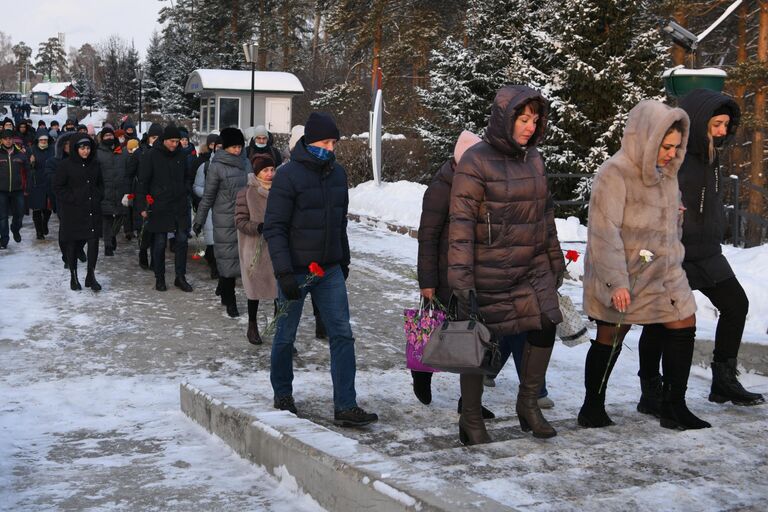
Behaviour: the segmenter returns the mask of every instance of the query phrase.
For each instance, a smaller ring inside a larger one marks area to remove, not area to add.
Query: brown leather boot
[[[460,374],[460,383],[462,399],[461,414],[459,422],[459,438],[463,445],[471,445],[482,444],[491,442],[491,439],[486,430],[482,415],[483,375]]]
[[[552,351],[552,347],[545,348],[533,346],[526,342],[524,347],[519,389],[516,406],[516,410],[521,427],[524,432],[533,431],[533,436],[539,438],[548,438],[553,437],[557,434],[555,430],[543,416],[538,405],[538,396],[542,386]]]

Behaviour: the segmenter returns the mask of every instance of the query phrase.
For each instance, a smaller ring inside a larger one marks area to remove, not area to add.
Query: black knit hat
[[[14,132],[11,130],[6,130],[8,129],[0,131],[0,138],[13,138],[14,136]]]
[[[312,112],[305,123],[304,138],[306,144],[328,139],[333,139],[337,140],[341,137],[336,124],[330,114],[322,112]]]
[[[157,123],[152,123],[149,128],[147,132],[147,137],[159,136],[163,135],[163,129],[161,125]]]
[[[104,127],[101,131],[100,134],[102,138],[107,134],[111,134],[114,135],[114,130],[110,127],[106,126],[108,127]]]
[[[181,139],[181,134],[179,128],[173,124],[168,124],[163,131],[163,140],[176,139]]]
[[[222,145],[225,150],[227,147],[236,146],[245,146],[245,141],[243,133],[237,128],[230,127],[222,130],[220,134],[222,141]]]
[[[254,153],[250,160],[253,173],[258,175],[261,170],[268,167],[274,167],[275,163],[272,157],[269,153]]]
[[[733,113],[728,103],[724,103],[721,105],[716,109],[714,111],[711,117],[713,117],[721,115],[727,115],[731,117],[733,117]]]

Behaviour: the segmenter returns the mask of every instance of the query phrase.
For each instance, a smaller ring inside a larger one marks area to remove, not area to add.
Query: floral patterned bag
[[[557,335],[566,346],[572,347],[590,340],[587,328],[587,322],[577,310],[570,297],[558,293],[558,298],[560,310],[564,321],[556,326],[556,331]]]
[[[423,296],[417,309],[404,309],[404,329],[407,341],[406,346],[406,361],[408,369],[423,372],[437,372],[441,371],[422,364],[422,358],[425,345],[429,342],[431,336],[444,322],[446,315],[439,302],[429,301],[426,305]]]

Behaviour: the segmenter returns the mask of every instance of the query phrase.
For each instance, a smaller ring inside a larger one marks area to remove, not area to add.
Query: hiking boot
[[[368,413],[361,408],[356,406],[349,409],[334,412],[334,424],[338,426],[346,428],[351,427],[362,427],[378,421],[378,416],[374,413]]]
[[[763,395],[747,391],[737,379],[739,373],[737,369],[737,362],[735,358],[731,358],[726,362],[718,362],[714,361],[711,366],[713,376],[709,401],[721,404],[730,401],[736,405],[750,406],[761,404],[765,402]]]
[[[290,395],[278,398],[276,396],[274,399],[274,408],[281,410],[289,411],[295,415],[297,415],[297,409],[293,397]]]

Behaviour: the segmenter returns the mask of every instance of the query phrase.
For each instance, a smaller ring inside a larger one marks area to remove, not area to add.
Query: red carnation
[[[309,270],[312,275],[319,277],[323,277],[325,273],[323,268],[317,263],[315,262],[311,262],[309,266]]]
[[[135,194],[128,194],[128,200],[134,200],[135,198]]]
[[[154,199],[151,194],[147,194],[146,197],[146,201],[148,205],[153,205],[154,203]]]
[[[579,257],[579,253],[575,250],[567,250],[565,256],[565,257],[568,261],[573,262],[577,261]]]

